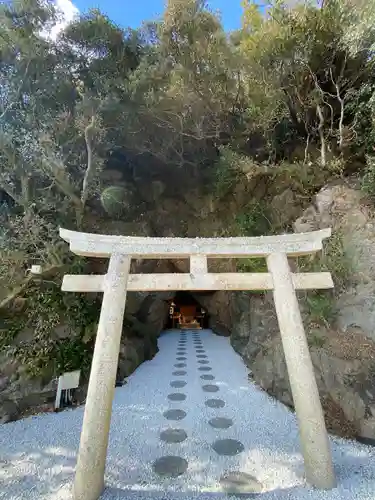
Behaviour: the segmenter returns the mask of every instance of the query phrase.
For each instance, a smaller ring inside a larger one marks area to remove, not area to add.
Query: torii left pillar
[[[127,286],[131,259],[128,255],[112,254],[109,263],[108,271],[104,281],[104,293],[94,352],[87,395],[74,484],[74,500],[98,500],[104,488],[104,477],[113,400],[121,337],[126,298]]]

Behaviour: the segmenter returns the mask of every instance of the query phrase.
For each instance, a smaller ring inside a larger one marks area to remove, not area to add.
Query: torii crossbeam
[[[65,275],[61,290],[76,292],[103,292],[103,299],[91,370],[80,442],[74,487],[74,500],[98,500],[104,488],[104,477],[113,398],[127,291],[200,290],[273,290],[275,304],[299,429],[307,481],[318,488],[325,489],[333,488],[336,483],[333,468],[329,441],[309,350],[296,295],[295,289],[326,289],[334,287],[330,273],[292,273],[288,263],[288,256],[307,255],[321,250],[323,240],[331,235],[330,229],[313,232],[273,236],[237,238],[156,238],[89,234],[60,229],[60,236],[70,244],[71,251],[78,255],[110,258],[107,275]],[[207,258],[239,258],[263,257],[267,260],[268,273],[208,273]],[[160,274],[129,274],[131,258],[144,259],[190,259],[190,273]]]

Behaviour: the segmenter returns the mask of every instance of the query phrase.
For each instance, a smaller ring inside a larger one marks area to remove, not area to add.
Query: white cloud
[[[78,16],[79,12],[78,8],[75,6],[71,0],[56,0],[56,4],[58,9],[61,13],[61,19],[52,29],[51,35],[54,39],[61,30],[62,30],[71,22]]]
[[[80,14],[78,9],[71,0],[54,0],[58,11],[58,22],[46,33],[41,34],[47,38],[55,39],[62,30]]]

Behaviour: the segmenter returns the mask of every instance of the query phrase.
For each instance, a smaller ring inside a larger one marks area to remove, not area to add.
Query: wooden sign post
[[[322,250],[322,240],[332,235],[330,229],[314,232],[250,238],[153,238],[101,235],[76,232],[60,229],[60,236],[70,244],[70,250],[78,255],[109,258],[109,266],[107,275],[65,275],[61,290],[76,292],[100,292],[104,293],[89,383],[79,449],[74,488],[74,500],[98,500],[104,488],[104,475],[116,374],[127,291],[158,291],[273,290],[275,304],[300,434],[301,447],[304,460],[307,481],[317,488],[330,489],[336,485],[328,436],[309,350],[296,295],[295,289],[325,289],[334,287],[330,273],[291,273],[287,257],[306,255]],[[207,269],[207,258],[244,258],[263,257],[267,260],[268,273],[209,273]],[[156,274],[129,274],[131,258],[140,259],[190,259],[190,273]]]

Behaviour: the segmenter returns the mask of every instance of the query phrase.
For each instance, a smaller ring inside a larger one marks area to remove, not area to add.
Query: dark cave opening
[[[176,328],[182,328],[195,329],[208,328],[209,322],[209,315],[207,309],[200,304],[199,297],[196,297],[197,294],[193,294],[187,291],[178,291],[172,299],[168,301],[169,307],[168,316],[166,326],[167,329]]]

